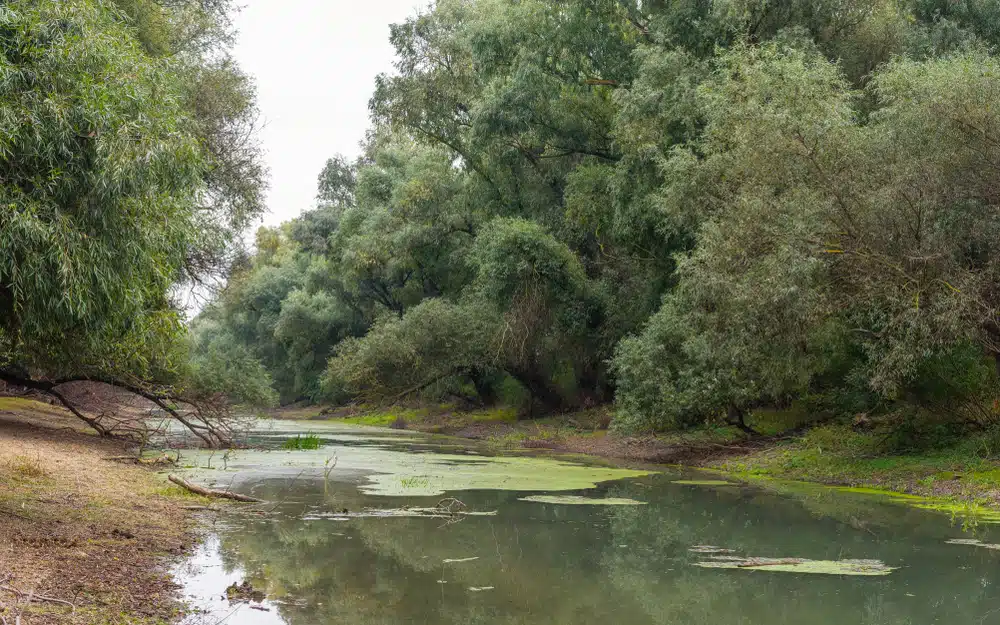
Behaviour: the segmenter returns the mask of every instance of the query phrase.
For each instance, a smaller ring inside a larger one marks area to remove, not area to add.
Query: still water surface
[[[1000,543],[1000,531],[986,523],[970,528],[946,515],[863,495],[808,487],[677,484],[676,480],[701,478],[676,471],[628,472],[619,480],[604,466],[592,472],[545,457],[494,466],[481,449],[451,440],[309,423],[270,432],[260,440],[275,448],[298,428],[320,434],[325,445],[317,451],[240,452],[224,459],[190,451],[185,460],[201,468],[191,478],[251,493],[271,503],[213,516],[210,537],[177,572],[186,596],[203,611],[189,622],[237,625],[527,624],[592,625],[972,625],[1000,623],[1000,550],[945,542],[958,538]],[[729,549],[743,557],[878,560],[896,569],[886,576],[849,576],[697,567],[707,556],[690,550],[699,544]],[[431,507],[447,496],[459,499],[471,510],[497,514],[459,519],[353,517],[369,508]],[[546,491],[561,494],[634,499],[645,505],[623,506],[561,505],[520,500]],[[268,595],[263,603],[232,603],[223,596],[228,584],[246,580]],[[590,477],[596,476],[594,488],[578,487]],[[513,478],[496,481],[503,471]]]

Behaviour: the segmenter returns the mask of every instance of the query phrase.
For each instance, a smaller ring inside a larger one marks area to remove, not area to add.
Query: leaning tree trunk
[[[109,385],[142,397],[154,403],[183,425],[209,448],[223,447],[231,443],[230,438],[225,433],[225,423],[221,428],[214,425],[206,418],[192,417],[173,407],[176,402],[191,404],[164,392],[154,392],[141,387],[113,380],[97,379],[83,377],[52,380],[35,380],[25,373],[0,370],[0,380],[8,384],[40,392],[56,399],[70,412],[102,436],[111,436],[115,433],[103,424],[99,418],[89,417],[85,414],[59,390],[60,386],[73,382],[91,382]]]

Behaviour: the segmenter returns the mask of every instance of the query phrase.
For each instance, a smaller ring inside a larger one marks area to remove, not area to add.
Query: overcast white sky
[[[424,0],[242,0],[245,7],[235,21],[240,35],[233,54],[245,71],[255,76],[264,126],[261,137],[272,176],[265,225],[275,225],[313,207],[317,176],[327,158],[339,152],[353,158],[359,153],[358,145],[368,126],[367,105],[377,74],[392,70],[393,49],[388,42],[389,24],[402,21],[427,4]]]

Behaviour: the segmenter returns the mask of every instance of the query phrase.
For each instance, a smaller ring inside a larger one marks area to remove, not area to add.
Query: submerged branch
[[[169,481],[191,492],[210,498],[222,498],[229,499],[241,502],[258,503],[264,502],[263,500],[249,496],[231,492],[205,488],[191,483],[175,475],[172,474],[167,477]]]

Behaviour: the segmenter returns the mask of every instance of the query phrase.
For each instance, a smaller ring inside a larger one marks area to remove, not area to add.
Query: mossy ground
[[[168,558],[183,553],[193,541],[186,505],[205,503],[165,484],[165,480],[148,468],[109,459],[126,453],[122,444],[79,432],[74,418],[55,406],[25,398],[0,397],[0,576],[6,586],[69,601],[76,606],[75,612],[60,604],[28,602],[11,591],[0,591],[0,613],[12,624],[19,614],[23,624],[114,625],[158,625],[174,621],[182,608],[175,596],[176,589],[165,568]]]

